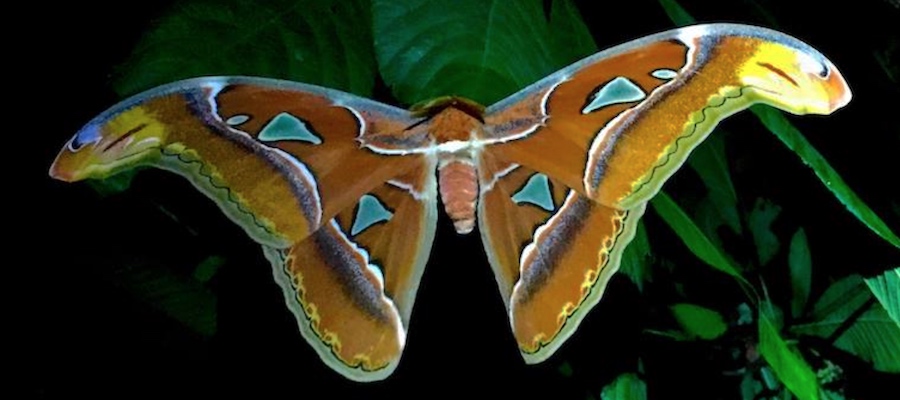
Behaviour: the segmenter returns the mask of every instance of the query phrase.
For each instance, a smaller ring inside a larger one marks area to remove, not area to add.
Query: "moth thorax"
[[[441,161],[438,170],[439,187],[441,196],[446,212],[453,222],[456,230],[460,234],[467,234],[473,230],[475,222],[475,214],[478,191],[477,175],[474,164],[469,160],[462,158],[449,158]]]

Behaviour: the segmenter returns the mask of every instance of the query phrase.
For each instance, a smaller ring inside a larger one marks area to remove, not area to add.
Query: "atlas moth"
[[[64,146],[51,167],[50,176],[65,181],[102,178],[139,166],[159,167],[187,178],[262,247],[302,335],[326,364],[352,381],[384,380],[396,368],[403,350],[417,288],[431,250],[440,202],[460,235],[478,229],[522,355],[528,364],[546,360],[570,337],[591,308],[599,301],[648,202],[720,120],[759,102],[796,114],[829,114],[847,104],[852,97],[846,82],[831,62],[807,44],[774,30],[735,24],[707,24],[672,30],[619,45],[581,60],[488,107],[457,97],[437,98],[408,111],[335,90],[300,83],[253,77],[202,77],[167,84],[126,99],[90,121]]]

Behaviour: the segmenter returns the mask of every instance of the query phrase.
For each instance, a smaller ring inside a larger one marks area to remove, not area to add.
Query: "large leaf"
[[[660,5],[661,5],[669,18],[678,26],[684,26],[692,24],[696,22],[694,18],[679,4],[674,0],[659,0]]]
[[[761,310],[759,314],[759,350],[761,355],[771,367],[778,379],[800,400],[811,400],[818,399],[819,388],[814,371],[802,357],[795,350],[791,349],[779,333],[772,320]]]
[[[733,232],[738,233],[742,232],[737,206],[737,195],[730,175],[723,137],[724,132],[719,129],[696,148],[688,159],[688,163],[698,174],[709,191],[709,199],[722,220]]]
[[[868,301],[870,297],[869,291],[864,287],[862,278],[858,275],[851,275],[835,282],[823,293],[817,301],[811,313],[812,320],[821,321],[831,318],[835,318],[837,314],[841,314],[840,311],[845,309],[850,312],[842,313],[848,316],[856,309],[860,307]],[[835,319],[842,321],[839,317]]]
[[[722,316],[716,311],[697,305],[685,303],[681,303],[670,306],[670,308],[677,321],[684,331],[691,337],[696,337],[705,340],[711,340],[719,337],[727,331],[727,326]]]
[[[551,6],[548,29],[551,33],[547,36],[552,43],[551,51],[555,62],[562,63],[553,69],[561,68],[575,61],[598,51],[597,46],[577,7],[572,0],[551,0]],[[534,76],[534,81],[544,76]],[[548,2],[542,1],[543,6]]]
[[[777,253],[779,249],[780,245],[778,238],[771,230],[771,225],[780,213],[782,208],[768,200],[758,198],[748,217],[748,223],[756,248],[760,265],[767,265]]]
[[[707,193],[705,197],[696,202],[693,206],[694,211],[692,217],[695,223],[706,236],[717,246],[722,247],[723,243],[720,234],[720,229],[726,222],[714,201],[711,194]]]
[[[834,342],[835,346],[858,356],[863,359],[873,363],[875,369],[888,372],[900,372],[900,325],[892,319],[879,303],[870,301],[872,295],[860,276],[852,275],[835,283],[825,291],[816,304],[812,313],[813,322],[794,326],[791,330],[794,334],[810,335],[826,338],[832,337],[836,330],[841,329],[846,324],[848,319],[862,308],[869,308],[851,324]]]
[[[646,384],[635,374],[631,373],[627,373],[619,376],[611,383],[603,388],[601,395],[601,400],[643,400],[647,398],[647,389]]]
[[[373,21],[376,52],[382,76],[397,98],[406,103],[411,104],[439,96],[456,95],[470,98],[483,104],[490,104],[534,82],[552,72],[596,51],[596,47],[576,11],[568,0],[554,0],[548,20],[541,1],[471,0],[444,1],[418,0],[399,1],[391,0],[373,0]]]
[[[801,316],[805,308],[809,297],[811,285],[811,258],[806,236],[805,232],[801,227],[793,236],[790,244],[789,259],[789,266],[792,290],[791,307],[792,317],[797,318]]]
[[[274,0],[263,2],[248,0],[195,0],[180,3],[161,19],[156,27],[143,37],[129,61],[121,68],[122,74],[114,83],[116,91],[123,96],[178,79],[206,75],[257,75],[312,83],[370,96],[374,84],[375,64],[371,35],[368,0]]]
[[[685,212],[664,192],[660,192],[650,201],[653,208],[673,230],[693,254],[712,267],[736,278],[743,283],[749,285],[741,275],[740,270],[728,257],[725,252],[718,247],[707,237],[703,233]]]
[[[900,267],[887,271],[883,274],[875,277],[865,279],[865,281],[871,291],[884,308],[889,316],[900,326]]]
[[[847,209],[874,232],[893,245],[900,248],[900,239],[890,229],[846,184],[843,180],[824,158],[787,119],[781,112],[770,107],[757,105],[750,108],[759,120],[807,164],[827,187]]]
[[[644,283],[652,280],[652,271],[650,267],[650,248],[648,236],[643,223],[639,222],[636,229],[635,236],[623,253],[619,271],[629,277],[639,290],[643,292]]]

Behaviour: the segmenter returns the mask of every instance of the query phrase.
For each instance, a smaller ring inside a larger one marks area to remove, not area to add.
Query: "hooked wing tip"
[[[49,170],[49,176],[54,179],[66,182],[74,182],[79,180],[79,178],[74,172],[72,168],[67,167],[69,163],[65,162],[67,158],[65,154],[66,150],[64,148],[54,160]]]
[[[55,162],[51,167],[49,171],[49,176],[54,179],[66,182],[70,182],[74,181],[72,174],[66,171],[61,170]]]
[[[852,98],[852,93],[846,81],[837,69],[832,66],[832,72],[828,79],[826,85],[829,89],[832,95],[830,99],[830,107],[832,112],[845,106],[849,103]]]

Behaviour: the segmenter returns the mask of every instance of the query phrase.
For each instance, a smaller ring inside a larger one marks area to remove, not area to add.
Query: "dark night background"
[[[69,185],[50,180],[45,173],[57,151],[82,124],[119,100],[109,85],[115,67],[127,58],[138,39],[168,7],[168,2],[60,4],[25,16],[28,26],[12,37],[13,50],[21,46],[24,55],[13,63],[24,70],[10,77],[14,85],[29,82],[21,109],[29,122],[14,135],[20,156],[29,161],[23,170],[28,201],[21,210],[8,208],[13,220],[29,220],[13,246],[11,268],[26,272],[22,279],[7,283],[11,293],[25,292],[8,301],[22,322],[13,329],[24,337],[11,351],[24,354],[17,368],[28,394],[57,398],[75,393],[111,396],[253,393],[262,396],[280,394],[301,398],[307,396],[374,397],[402,394],[423,396],[490,393],[531,396],[546,392],[557,398],[586,398],[620,373],[636,371],[636,358],[642,354],[651,398],[667,398],[669,393],[692,393],[694,398],[737,398],[735,379],[704,380],[695,376],[717,376],[724,365],[710,346],[679,344],[641,332],[657,323],[646,298],[624,277],[613,278],[603,300],[584,321],[580,329],[554,357],[540,365],[526,366],[520,358],[478,234],[459,238],[442,214],[433,252],[418,295],[404,357],[392,378],[373,384],[352,383],[327,368],[300,335],[258,247],[185,180],[154,169],[141,172],[126,193],[100,198],[87,184]],[[780,2],[773,11],[783,30],[813,45],[835,63],[848,81],[855,97],[847,108],[829,117],[789,117],[848,183],[895,232],[899,232],[896,154],[900,149],[898,88],[891,85],[871,53],[893,41],[895,70],[900,9],[884,0],[858,0],[839,7],[815,1]],[[814,273],[838,277],[857,272],[868,276],[899,265],[900,253],[860,223],[831,195],[806,166],[747,112],[722,124],[730,133],[728,152],[736,157],[735,185],[743,207],[751,207],[755,197],[767,197],[784,208],[774,229],[785,238],[800,224],[805,227],[812,250]],[[218,328],[215,335],[205,338],[131,295],[98,272],[113,265],[164,265],[189,271],[210,254],[225,258],[209,287],[217,297]],[[655,1],[624,1],[613,10],[591,10],[592,1],[579,1],[581,13],[601,49],[674,26]],[[709,285],[706,304],[735,299],[734,288],[691,255],[656,214],[648,209],[645,219],[655,257],[674,260],[680,268],[693,270],[694,285]],[[724,21],[766,24],[757,16],[747,14],[746,2],[681,2],[701,22]],[[883,383],[888,376],[870,372],[865,365],[846,356],[849,382],[860,394]],[[697,183],[697,175],[685,168],[664,188],[676,199],[689,198]],[[564,360],[576,371],[571,378],[557,372]],[[178,217],[178,222],[158,209],[159,204]]]

